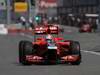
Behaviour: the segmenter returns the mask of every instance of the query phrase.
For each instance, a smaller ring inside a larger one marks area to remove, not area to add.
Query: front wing
[[[38,56],[31,55],[27,55],[26,58],[27,61],[34,63],[48,63],[46,62],[53,63],[57,63],[58,64],[63,63],[74,62],[80,59],[81,58],[77,55],[68,55],[63,57],[59,57],[55,60],[49,60],[45,58]]]

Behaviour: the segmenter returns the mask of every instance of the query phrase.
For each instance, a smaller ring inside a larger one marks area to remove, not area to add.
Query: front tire
[[[79,58],[75,61],[70,63],[73,65],[80,65],[81,61],[81,54],[80,47],[80,43],[76,41],[73,41],[71,45],[71,51],[73,52],[70,52],[74,55],[78,55]]]
[[[28,55],[32,54],[33,50],[33,46],[31,42],[27,41],[23,41],[25,40],[21,41],[20,40],[19,47],[19,62],[24,65],[31,65],[31,63],[26,60],[26,55]]]

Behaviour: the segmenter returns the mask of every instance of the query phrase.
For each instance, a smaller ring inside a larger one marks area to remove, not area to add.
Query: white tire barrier
[[[4,24],[0,24],[0,34],[4,34],[4,35],[8,34],[8,30],[5,26]]]

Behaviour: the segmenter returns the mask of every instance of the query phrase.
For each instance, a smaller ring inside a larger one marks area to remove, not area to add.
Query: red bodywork
[[[19,62],[23,64],[24,65],[30,64],[32,63],[36,64],[40,63],[38,64],[44,63],[42,64],[47,64],[51,63],[49,64],[64,63],[68,63],[72,64],[79,65],[81,61],[80,43],[77,41],[70,40],[66,40],[63,38],[62,38],[58,36],[62,36],[60,32],[59,34],[59,28],[58,26],[48,25],[38,26],[40,25],[36,26],[35,25],[34,34],[33,38],[34,36],[33,42],[25,40],[20,41],[19,44]]]
[[[36,26],[34,31],[36,35],[37,34],[58,34],[59,33],[59,29],[58,26],[48,25],[44,25],[40,26]]]
[[[85,24],[83,25],[82,25],[79,31],[82,32],[92,32],[92,28],[90,24]]]
[[[68,54],[68,53],[70,49],[70,42],[71,44],[70,40],[65,40],[62,38],[56,37],[52,39],[54,41],[55,45],[57,48],[55,49],[57,53],[57,57],[60,61],[61,63],[70,62],[74,62],[78,60],[79,58],[79,56],[77,55],[72,54]],[[48,51],[47,46],[48,44],[46,40],[44,39],[46,38],[38,38],[37,37],[36,42],[32,42],[34,47],[34,45],[38,45],[38,48],[36,49],[36,53],[32,55],[27,55],[26,57],[27,61],[29,61],[35,63],[45,62],[46,59],[43,55]],[[51,60],[51,62],[56,62],[56,60]]]

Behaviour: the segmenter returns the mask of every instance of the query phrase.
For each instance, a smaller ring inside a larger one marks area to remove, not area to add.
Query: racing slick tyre
[[[78,55],[79,58],[74,62],[71,62],[72,65],[80,65],[81,61],[81,54],[80,47],[80,43],[76,41],[73,41],[71,44],[71,54],[74,55]]]
[[[27,41],[23,41],[25,40],[21,41],[20,40],[19,47],[19,62],[24,65],[31,65],[31,62],[27,61],[26,59],[26,55],[31,55],[33,52],[33,46],[31,42]]]
[[[22,62],[22,58],[23,54],[22,54],[24,41],[20,41],[19,46],[19,62],[21,63]]]

